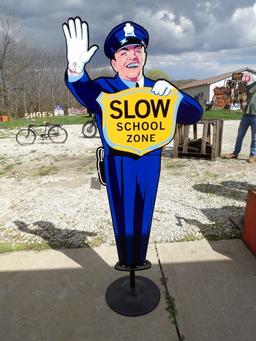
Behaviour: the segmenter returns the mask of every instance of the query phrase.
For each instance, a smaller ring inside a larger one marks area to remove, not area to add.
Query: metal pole
[[[134,289],[135,287],[135,270],[130,270],[130,285],[131,289]]]

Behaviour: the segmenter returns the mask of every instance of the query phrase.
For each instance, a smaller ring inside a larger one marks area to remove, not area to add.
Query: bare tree
[[[13,97],[17,92],[18,89],[22,89],[24,85],[24,81],[22,76],[31,63],[33,58],[33,57],[27,44],[17,28],[15,24],[15,18],[7,15],[1,15],[0,18],[0,88],[1,110],[9,116],[11,115],[12,109],[18,111],[17,102],[13,101]]]
[[[27,112],[52,111],[57,104],[63,105],[67,113],[67,108],[80,106],[73,96],[71,96],[65,85],[63,72],[66,68],[66,60],[64,55],[53,51],[44,51],[41,47],[33,46],[29,46],[29,41],[33,41],[33,39],[25,39],[15,23],[15,17],[1,14],[0,17],[0,112],[16,118],[21,117]],[[89,65],[88,71],[93,79],[103,74],[107,76],[113,75],[113,70],[109,67],[98,69],[93,65]]]

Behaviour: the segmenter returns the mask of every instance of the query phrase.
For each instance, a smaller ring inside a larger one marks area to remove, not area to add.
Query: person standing
[[[242,147],[242,143],[245,135],[249,127],[251,127],[251,136],[250,153],[247,162],[252,163],[256,162],[256,85],[250,91],[247,87],[247,105],[244,113],[241,119],[237,135],[234,151],[232,153],[224,155],[226,159],[237,159]]]

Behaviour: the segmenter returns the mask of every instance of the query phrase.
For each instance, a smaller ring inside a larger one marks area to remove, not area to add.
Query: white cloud
[[[196,7],[200,10],[202,10],[202,12],[210,13],[212,10],[220,7],[220,2],[218,1],[213,1],[211,2],[208,1],[204,2],[200,2],[196,4]]]
[[[98,0],[60,0],[43,2],[38,0],[3,0],[0,5],[0,9],[3,13],[3,3],[6,2],[6,7],[13,8],[17,14],[18,22],[24,32],[29,32],[35,42],[49,49],[59,49],[64,56],[65,45],[61,25],[68,17],[79,15],[89,23],[91,42],[99,45],[100,49],[93,61],[99,67],[108,61],[103,56],[103,46],[107,33],[117,24],[126,20],[131,20],[137,22],[146,28],[150,35],[148,54],[148,66],[163,68],[172,68],[175,78],[182,77],[184,69],[191,76],[198,78],[208,73],[210,75],[227,71],[231,69],[254,65],[256,58],[256,0],[193,0],[175,0],[169,1],[163,0],[151,1],[134,0],[132,7],[129,2]]]
[[[193,23],[188,17],[182,16],[179,18],[176,17],[174,13],[163,10],[158,11],[154,13],[149,10],[138,10],[136,16],[135,20],[140,23],[147,28],[150,35],[150,41],[157,49],[157,46],[162,49],[171,49],[175,48],[182,49],[186,46],[192,48],[193,46],[195,33]]]
[[[256,70],[256,59],[253,58],[255,54],[246,49],[238,50],[224,50],[213,52],[186,52],[176,55],[169,54],[164,56],[160,55],[148,56],[147,63],[147,69],[154,68],[163,69],[169,72],[171,77],[176,79],[195,78],[201,79],[206,77],[220,74],[246,67],[246,66]],[[244,55],[248,56],[250,60],[244,60]]]
[[[164,52],[180,53],[186,51],[194,51],[198,50],[205,51],[212,51],[227,48],[237,48],[249,46],[256,44],[256,2],[253,6],[242,8],[237,8],[232,15],[230,14],[225,21],[219,21],[211,10],[218,7],[219,3],[217,1],[212,3],[208,2],[202,4],[200,2],[197,6],[199,9],[195,16],[201,23],[200,27],[196,28],[192,19],[184,15],[177,17],[174,12],[163,10],[152,12],[150,9],[146,10],[138,10],[136,16],[136,21],[141,23],[148,29],[150,36],[150,43],[154,48],[153,53],[157,53],[157,45]]]

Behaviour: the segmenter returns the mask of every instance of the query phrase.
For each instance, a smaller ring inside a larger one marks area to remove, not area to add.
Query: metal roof
[[[238,72],[249,71],[256,74],[256,70],[251,69],[251,68],[246,67],[244,68],[229,72],[219,75],[212,77],[207,78],[202,80],[197,80],[189,83],[180,87],[180,89],[185,89],[200,86],[205,85],[209,85],[218,81],[226,78],[231,77],[234,72]]]

